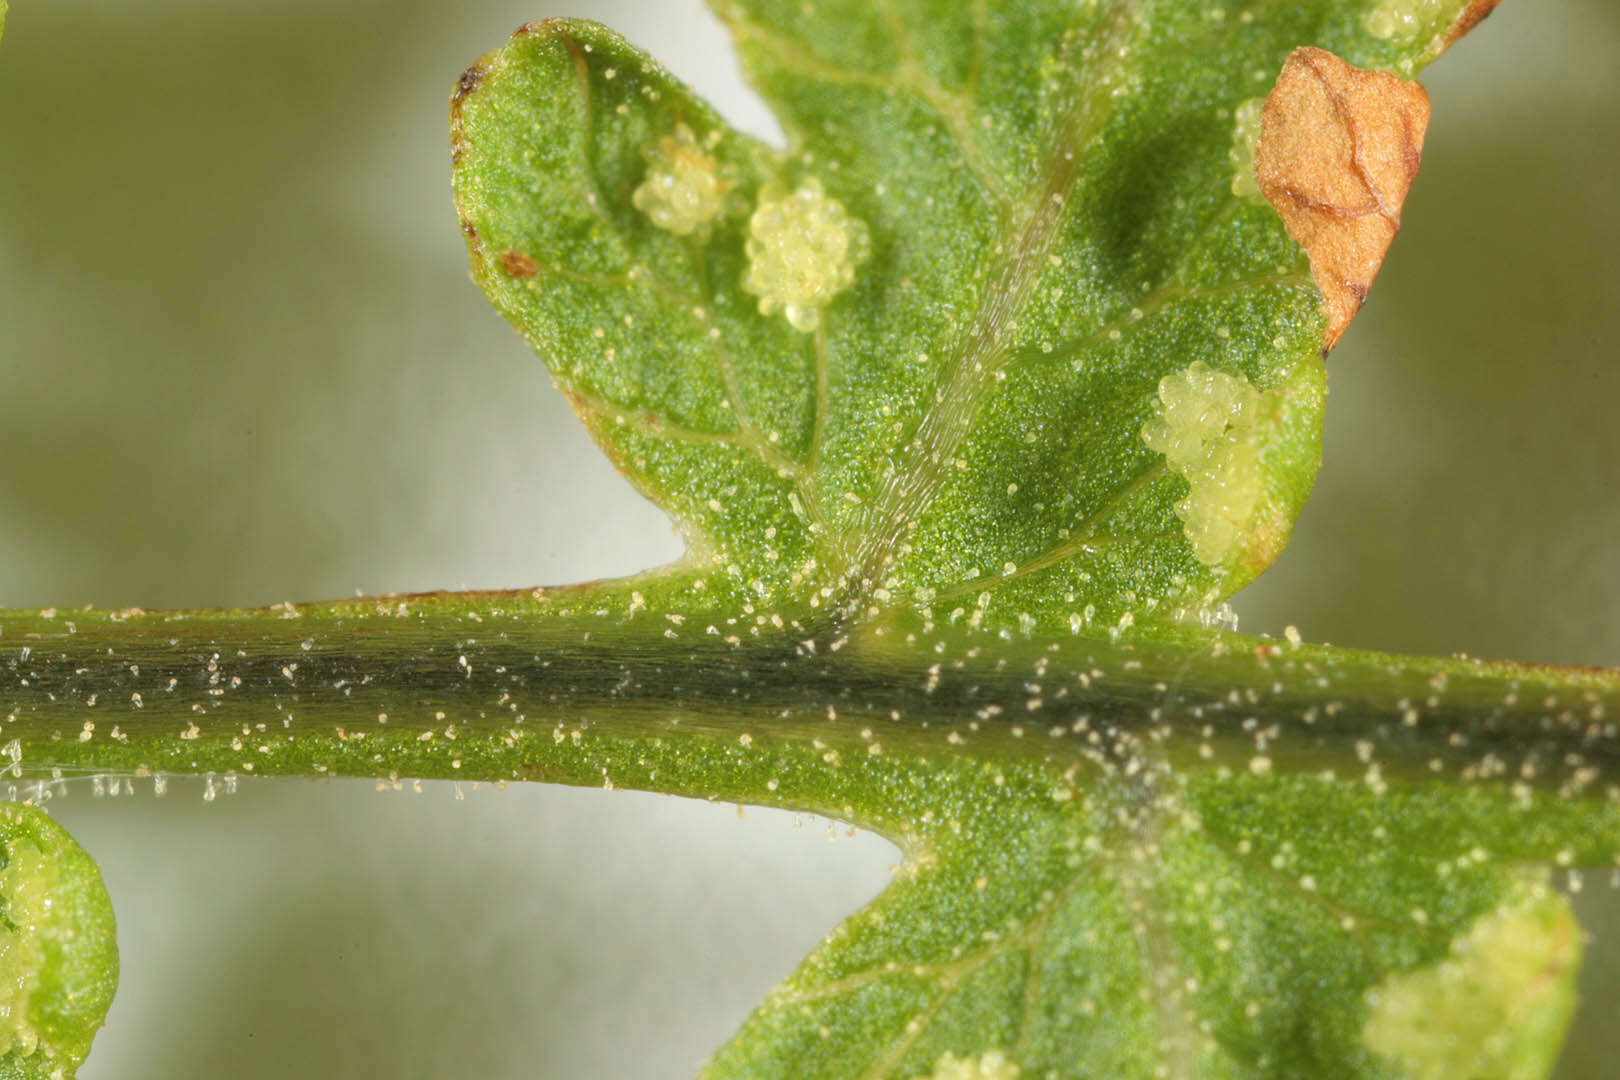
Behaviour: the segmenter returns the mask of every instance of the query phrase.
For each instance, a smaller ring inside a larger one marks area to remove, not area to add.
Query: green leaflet
[[[71,837],[43,811],[16,803],[0,803],[0,950],[0,1078],[7,1080],[53,1080],[71,1076],[86,1056],[111,1003],[119,974],[113,911],[96,865]]]
[[[1177,643],[1140,669],[1162,699],[1147,723],[1091,684],[1121,669],[1036,659],[1020,705],[1032,714],[1074,691],[1075,705],[1029,720],[1069,748],[1029,766],[935,762],[935,801],[921,816],[898,794],[858,813],[897,826],[908,857],[895,886],[832,935],[713,1060],[706,1077],[1391,1077],[1415,1070],[1529,1077],[1550,1068],[1568,1015],[1574,944],[1551,966],[1446,967],[1454,942],[1482,941],[1531,902],[1545,923],[1569,925],[1528,863],[1607,863],[1620,835],[1588,776],[1547,792],[1542,752],[1519,744],[1510,764],[1462,736],[1468,782],[1521,769],[1518,786],[1425,787],[1416,753],[1450,777],[1460,764],[1402,729],[1457,721],[1443,705],[1448,669],[1365,728],[1332,720],[1342,757],[1312,773],[1295,737],[1344,704],[1306,697],[1284,724],[1267,724],[1260,705],[1314,684],[1326,693],[1343,658],[1324,653],[1278,681],[1186,689],[1226,641],[1186,633],[1279,553],[1316,472],[1325,384],[1320,298],[1300,253],[1249,178],[1257,104],[1292,49],[1313,44],[1359,65],[1409,73],[1436,56],[1483,6],[1458,0],[1275,3],[716,0],[755,83],[775,106],[790,141],[780,153],[729,130],[712,110],[608,29],[567,20],[531,24],[464,75],[452,105],[457,200],[477,281],[540,353],[600,444],[688,536],[685,563],[600,594],[601,613],[697,615],[734,647],[779,631],[904,670],[934,640],[926,694],[950,664],[1008,663],[996,641],[1119,638]],[[1530,1031],[1484,1065],[1448,1050],[1465,1025],[1418,1034],[1386,1003],[1508,1017],[1518,996],[1550,1003],[1525,1021]],[[953,718],[971,732],[1021,716],[998,699]],[[1468,706],[1491,716],[1503,676]],[[887,783],[908,791],[919,779],[895,762]],[[1600,720],[1605,689],[1570,714]],[[1458,978],[1473,987],[1466,1008],[1446,1004]]]
[[[1556,1056],[1568,1020],[1577,938],[1570,926],[1557,943],[1562,961],[1522,960],[1495,981],[1428,976],[1447,955],[1447,942],[1490,918],[1500,901],[1530,887],[1498,850],[1471,864],[1468,852],[1499,839],[1494,815],[1473,821],[1455,800],[1406,793],[1386,799],[1328,797],[1335,814],[1314,818],[1309,833],[1259,820],[1261,810],[1291,814],[1322,791],[1282,792],[1249,786],[1177,793],[1180,814],[1146,829],[1113,821],[1124,800],[1087,798],[1065,819],[1040,806],[1047,789],[1007,795],[1004,783],[995,802],[1014,822],[911,863],[881,899],[845,925],[769,998],[704,1076],[928,1076],[948,1053],[962,1059],[1000,1053],[1029,1076],[1396,1077],[1414,1045],[1457,1070],[1424,1075],[1542,1076]],[[1544,987],[1555,992],[1551,1021],[1517,1048],[1527,1072],[1462,1072],[1471,1059],[1448,1042],[1485,1012],[1504,1019]],[[1367,1036],[1369,995],[1392,979],[1408,981],[1398,1014],[1413,1034]],[[1455,1003],[1459,982],[1468,990],[1466,1010]],[[1253,793],[1259,805],[1235,805]]]
[[[1264,201],[1233,195],[1234,110],[1266,92],[1289,49],[1309,40],[1366,60],[1378,48],[1353,5],[1258,5],[1249,13],[1188,4],[871,5],[820,5],[811,18],[796,4],[721,4],[756,82],[776,105],[792,142],[780,155],[732,131],[702,102],[610,31],[584,22],[534,23],[467,72],[453,102],[456,193],[476,279],[544,357],[599,442],[647,495],[671,511],[690,542],[688,565],[713,605],[762,602],[785,614],[819,606],[972,601],[988,591],[991,624],[1068,627],[1071,614],[1094,625],[1206,610],[1265,567],[1280,549],[1317,468],[1323,386],[1320,303],[1303,258]],[[1212,566],[1196,559],[1173,508],[1189,487],[1142,438],[1161,381],[1199,358],[1262,392],[1256,435],[1261,488],[1242,539]],[[813,180],[866,228],[871,253],[809,334],[761,310],[748,288],[750,213],[766,191],[795,188]],[[634,205],[657,145],[685,125],[730,184],[730,203],[699,233],[678,236]]]
[[[1536,864],[1604,867],[1620,849],[1620,822],[1613,801],[1575,799],[1581,780],[1567,771],[1507,790],[1480,780],[1480,768],[1530,776],[1562,755],[1518,740],[1510,758],[1498,757],[1499,718],[1457,724],[1458,716],[1489,717],[1498,681],[1460,665],[1379,665],[1396,712],[1380,718],[1361,704],[1335,716],[1353,677],[1326,651],[1255,650],[1277,686],[1298,685],[1303,671],[1323,675],[1326,710],[1245,695],[1223,703],[1218,686],[1259,686],[1246,660],[1184,660],[1180,685],[1141,725],[1133,720],[1130,667],[1040,647],[991,655],[1036,659],[1022,701],[980,692],[973,721],[952,729],[982,769],[941,769],[931,826],[901,835],[908,858],[886,894],[835,932],[720,1051],[704,1077],[928,1077],[950,1054],[958,1061],[998,1055],[1036,1077],[1256,1077],[1545,1076],[1567,1030],[1579,942],[1566,908]],[[1037,749],[1058,736],[1086,747],[1067,769],[1020,770],[985,746],[1010,734]],[[1606,710],[1584,690],[1519,683],[1556,704],[1586,702],[1566,727],[1573,734]],[[1051,709],[1052,698],[1091,680],[1112,688],[1069,709]],[[1475,777],[1471,786],[1424,786],[1421,772]],[[1141,672],[1166,672],[1171,654],[1139,655]],[[1484,1023],[1500,1035],[1488,1054],[1474,1036]],[[1343,756],[1320,753],[1337,739]]]

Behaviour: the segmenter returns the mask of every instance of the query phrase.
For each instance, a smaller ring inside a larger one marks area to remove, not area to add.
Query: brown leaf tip
[[[1455,42],[1469,32],[1495,10],[1501,0],[1473,0],[1459,16],[1452,28],[1447,40],[1448,45]]]
[[[500,254],[499,259],[501,266],[509,276],[516,278],[533,278],[539,274],[539,266],[533,258],[516,250],[509,249]]]
[[[1429,100],[1421,86],[1384,72],[1360,70],[1324,50],[1303,47],[1291,54],[1264,105],[1254,173],[1261,191],[1283,219],[1290,235],[1304,248],[1329,313],[1323,351],[1332,350],[1363,303],[1390,244],[1399,229],[1401,208],[1416,176],[1429,114]]]

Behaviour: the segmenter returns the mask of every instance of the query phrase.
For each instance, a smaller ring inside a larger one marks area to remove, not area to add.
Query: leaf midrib
[[[1116,0],[1085,52],[1099,61],[1083,90],[1074,93],[1053,129],[1038,191],[1007,234],[993,242],[990,250],[998,253],[989,299],[979,307],[975,322],[958,341],[934,406],[924,414],[901,462],[893,470],[859,526],[853,552],[847,556],[844,584],[854,595],[849,607],[856,608],[881,583],[896,546],[944,483],[949,463],[955,460],[990,387],[997,381],[997,358],[1007,353],[1006,333],[1015,327],[1071,208],[1071,194],[1081,172],[1083,148],[1089,149],[1109,112],[1109,98],[1124,65],[1123,43],[1133,25],[1130,0]]]

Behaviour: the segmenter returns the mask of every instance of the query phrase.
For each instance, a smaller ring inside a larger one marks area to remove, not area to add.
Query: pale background
[[[456,74],[525,19],[564,13],[602,18],[659,55],[744,127],[771,135],[769,115],[743,90],[722,32],[695,1],[292,0],[274,5],[183,0],[14,2],[0,59],[0,605],[214,606],[328,598],[364,591],[561,582],[631,571],[675,555],[675,538],[591,448],[536,361],[470,285],[447,188],[446,100]],[[95,800],[82,788],[52,807],[101,862],[120,913],[124,984],[86,1077],[685,1077],[828,927],[884,883],[894,851],[869,836],[829,843],[827,823],[632,794],[531,787],[471,793],[377,794],[368,782],[253,783],[211,805],[180,783],[166,796]],[[1405,230],[1368,310],[1334,359],[1326,470],[1289,553],[1241,603],[1245,628],[1383,648],[1620,665],[1620,568],[1616,559],[1620,304],[1620,7],[1611,0],[1509,0],[1472,40],[1430,74],[1437,115]],[[1581,898],[1599,943],[1588,967],[1589,1008],[1566,1078],[1611,1075],[1620,961],[1598,912],[1620,908],[1607,886]]]

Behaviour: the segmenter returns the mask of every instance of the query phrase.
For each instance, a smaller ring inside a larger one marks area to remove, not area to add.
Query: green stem
[[[41,782],[87,775],[331,775],[488,781],[533,780],[642,789],[823,812],[903,838],[930,783],[944,772],[994,773],[1081,792],[1100,779],[1127,783],[1145,763],[1179,772],[1226,769],[1252,776],[1331,772],[1376,783],[1425,780],[1610,800],[1620,793],[1620,744],[1611,715],[1620,715],[1620,677],[1616,673],[1402,658],[1197,630],[1118,642],[1075,635],[1013,640],[904,617],[848,635],[775,632],[734,639],[641,610],[627,618],[561,610],[526,593],[467,593],[214,613],[0,612],[0,714],[22,797]]]

